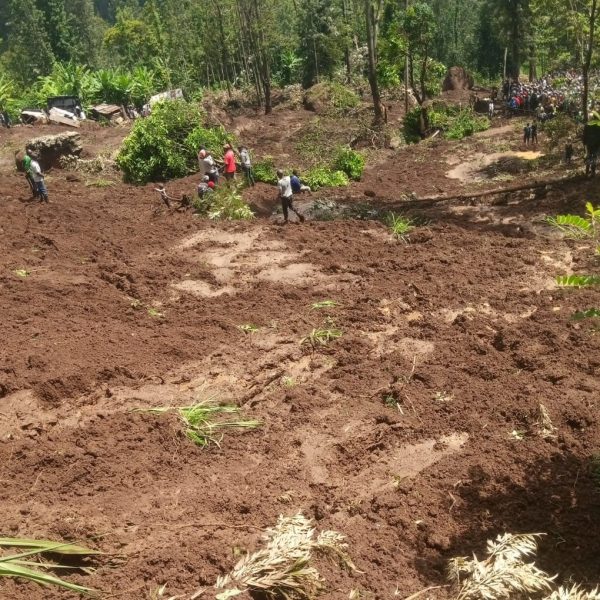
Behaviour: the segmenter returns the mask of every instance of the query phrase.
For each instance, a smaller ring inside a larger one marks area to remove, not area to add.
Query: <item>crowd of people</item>
[[[502,98],[511,111],[532,114],[541,122],[551,119],[559,112],[565,112],[576,118],[582,119],[581,105],[583,90],[583,76],[578,71],[562,71],[553,73],[531,82],[521,82],[517,80],[505,80],[501,87]],[[590,79],[590,110],[594,109],[595,102],[594,98],[596,91],[600,90],[600,80],[597,74],[591,74]]]
[[[236,150],[228,143],[223,146],[223,154],[221,159],[216,159],[210,150],[202,146],[198,153],[198,172],[200,179],[196,189],[197,196],[204,206],[210,206],[212,195],[220,183],[221,178],[225,178],[225,185],[231,185],[235,179],[238,171],[242,173],[245,183],[249,186],[255,186],[255,181],[250,153],[246,146],[240,145]],[[305,218],[296,208],[293,201],[294,195],[307,192],[311,192],[311,188],[303,183],[297,170],[293,170],[291,175],[285,175],[281,169],[276,171],[277,180],[278,198],[280,202],[285,223],[289,223],[289,212],[295,213],[301,223]],[[189,207],[192,203],[187,194],[178,199],[170,196],[162,183],[155,190],[167,208],[171,209],[174,202],[178,202],[180,207]]]

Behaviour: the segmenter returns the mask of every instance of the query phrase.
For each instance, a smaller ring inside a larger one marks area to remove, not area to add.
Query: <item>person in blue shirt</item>
[[[290,179],[293,193],[311,192],[311,188],[309,186],[303,185],[298,175],[297,170],[293,170],[292,175]]]

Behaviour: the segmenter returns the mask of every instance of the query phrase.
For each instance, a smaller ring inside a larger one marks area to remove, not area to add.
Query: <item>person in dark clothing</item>
[[[570,142],[568,142],[565,147],[565,161],[567,165],[571,164],[573,158],[574,152],[573,144]]]
[[[532,144],[537,145],[538,143],[537,125],[536,123],[532,123],[531,128],[531,140]]]
[[[523,134],[523,141],[525,145],[528,145],[531,139],[531,126],[529,123],[524,127]]]

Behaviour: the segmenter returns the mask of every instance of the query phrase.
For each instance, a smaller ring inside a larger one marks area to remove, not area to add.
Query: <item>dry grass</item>
[[[541,593],[551,593],[554,578],[537,568],[533,562],[524,562],[528,558],[535,558],[537,550],[537,539],[540,534],[517,535],[503,534],[494,541],[488,541],[487,553],[488,557],[481,562],[475,556],[471,559],[460,557],[452,559],[448,566],[448,579],[457,589],[456,600],[508,600],[513,597],[520,596],[526,597]]]
[[[317,534],[312,522],[300,513],[292,517],[280,517],[275,528],[267,530],[265,534],[266,547],[241,559],[230,574],[218,579],[215,588],[225,590],[216,596],[217,600],[225,600],[247,591],[261,592],[265,597],[273,600],[310,599],[322,588],[323,581],[313,562],[314,556],[324,556],[337,559],[343,564],[351,569],[355,568],[346,553],[347,546],[344,536],[334,531],[324,531]]]
[[[555,439],[557,436],[557,428],[553,424],[548,411],[546,407],[540,402],[538,409],[538,417],[536,423],[540,436],[545,439]]]

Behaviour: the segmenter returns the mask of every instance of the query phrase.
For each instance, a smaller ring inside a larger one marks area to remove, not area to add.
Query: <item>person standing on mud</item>
[[[28,151],[26,151],[22,163],[23,168],[25,172],[25,176],[28,183],[30,187],[31,192],[34,199],[38,197],[37,188],[34,181],[32,177],[31,169],[32,159]]]
[[[284,224],[289,223],[288,214],[289,209],[296,214],[300,222],[305,222],[305,217],[297,211],[293,205],[293,194],[290,176],[284,176],[283,171],[279,170],[277,171],[279,198],[281,202],[284,219]]]
[[[538,144],[537,125],[534,121],[531,126],[531,141],[533,145],[537,145]]]
[[[240,146],[238,150],[240,158],[241,167],[248,185],[255,186],[255,181],[254,176],[252,171],[252,167],[250,155],[248,150],[246,146]]]
[[[224,147],[224,156],[223,160],[224,164],[224,175],[228,183],[235,179],[236,168],[236,164],[235,157],[233,150],[230,144],[226,144]]]
[[[531,126],[529,123],[524,127],[523,134],[523,141],[526,146],[530,144],[529,143],[531,138]]]
[[[49,199],[47,189],[45,185],[44,178],[41,168],[37,160],[32,159],[30,167],[31,171],[31,175],[36,187],[37,194],[42,202],[48,203]]]

